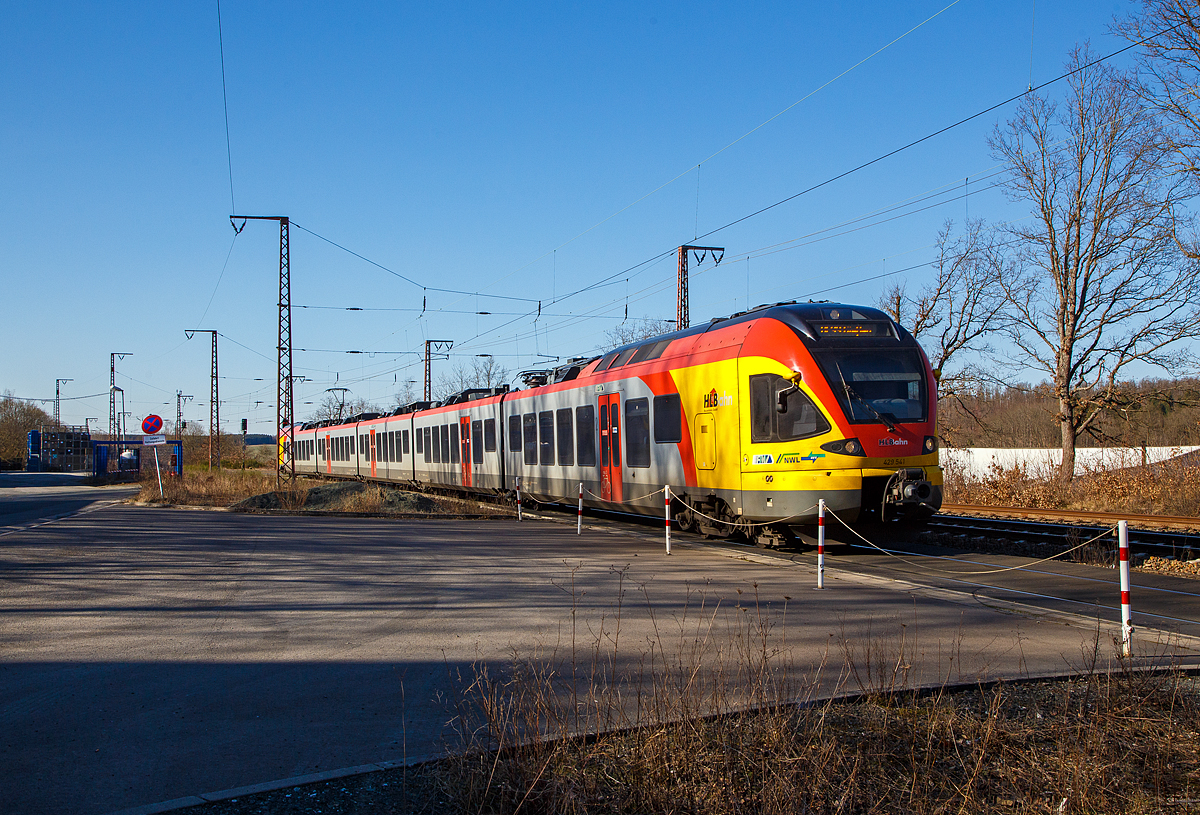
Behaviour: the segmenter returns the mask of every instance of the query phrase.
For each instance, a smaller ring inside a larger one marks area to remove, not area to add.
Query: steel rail
[[[971,505],[967,504],[943,504],[940,510],[952,515],[977,515],[983,517],[1038,518],[1049,519],[1058,519],[1062,521],[1089,520],[1104,526],[1113,525],[1119,520],[1127,520],[1131,525],[1158,526],[1176,526],[1200,530],[1200,517],[1137,514],[1019,507]]]
[[[1110,525],[1073,524],[1065,522],[1036,521],[1010,517],[996,517],[939,513],[929,520],[929,529],[950,532],[974,532],[987,537],[1015,539],[1041,539],[1048,542],[1064,541],[1071,533],[1090,535],[1100,533]],[[1157,554],[1175,557],[1186,555],[1189,559],[1200,555],[1200,533],[1192,530],[1155,530],[1134,527],[1130,529],[1131,542],[1143,554]],[[1104,516],[1116,521],[1118,516]],[[1113,547],[1115,553],[1116,542],[1114,536]]]

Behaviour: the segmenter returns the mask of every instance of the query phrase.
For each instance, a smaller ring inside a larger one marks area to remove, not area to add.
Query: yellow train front
[[[942,488],[936,433],[936,382],[924,352],[908,332],[877,309],[840,304],[814,303],[767,306],[711,325],[691,355],[691,364],[678,366],[671,372],[690,417],[695,479],[680,487],[681,505],[677,518],[681,525],[717,534],[734,529],[762,543],[783,543],[792,527],[814,524],[818,498],[847,523],[920,522],[940,509]]]
[[[419,403],[398,409],[388,416],[366,415],[339,425],[296,429],[297,470],[326,476],[398,482],[475,493],[513,495],[518,488],[533,501],[574,501],[582,483],[586,505],[641,514],[662,514],[662,487],[671,487],[673,516],[681,527],[719,535],[740,534],[766,546],[786,542],[797,528],[814,523],[819,498],[846,523],[920,522],[941,507],[941,481],[936,438],[936,384],[926,356],[908,332],[875,308],[826,303],[770,305],[619,348],[600,357],[581,359],[528,378],[526,390],[467,391],[438,404]]]

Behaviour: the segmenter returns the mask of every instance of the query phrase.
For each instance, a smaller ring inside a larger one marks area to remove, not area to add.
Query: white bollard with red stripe
[[[817,589],[824,589],[824,554],[825,532],[825,503],[824,499],[819,499],[818,504],[818,536],[817,559]]]
[[[577,535],[581,535],[582,529],[583,497],[583,482],[579,482],[577,522]]]
[[[1130,581],[1128,530],[1127,521],[1122,520],[1118,522],[1119,556],[1122,624],[1122,654],[1126,657],[1131,656],[1131,652],[1133,628],[1131,622]]]
[[[516,498],[518,513],[518,521],[522,520],[521,490],[521,481],[520,477],[516,477]]]
[[[671,555],[671,532],[670,509],[671,494],[669,486],[664,486],[664,513],[665,535],[666,554]]]

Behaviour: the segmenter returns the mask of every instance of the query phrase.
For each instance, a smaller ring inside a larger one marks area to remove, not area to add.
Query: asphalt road
[[[46,473],[0,472],[0,535],[47,519],[65,516],[86,509],[109,504],[137,493],[139,487],[126,485],[92,487],[85,484],[86,475],[69,473]]]
[[[342,767],[437,754],[456,747],[462,687],[482,670],[503,671],[514,655],[590,670],[594,651],[635,678],[654,660],[720,662],[729,670],[760,649],[791,665],[796,676],[832,693],[847,664],[875,677],[883,663],[903,665],[904,681],[915,684],[1048,674],[1081,668],[1096,638],[1096,619],[1041,613],[1035,608],[830,566],[825,591],[817,592],[811,563],[755,553],[726,551],[677,538],[672,556],[664,555],[660,531],[622,527],[585,529],[545,521],[422,522],[273,516],[111,506],[0,537],[0,808],[0,812],[93,814]],[[1196,659],[1192,644],[1142,630],[1137,641],[1140,653],[1158,659],[1174,651]],[[1102,659],[1109,658],[1112,628],[1101,626]]]

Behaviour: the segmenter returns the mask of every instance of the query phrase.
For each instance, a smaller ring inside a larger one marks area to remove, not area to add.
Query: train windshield
[[[814,351],[814,356],[846,415],[852,423],[870,423],[892,425],[897,422],[925,421],[928,414],[928,402],[923,363],[917,350],[886,350],[876,349],[837,349]]]

